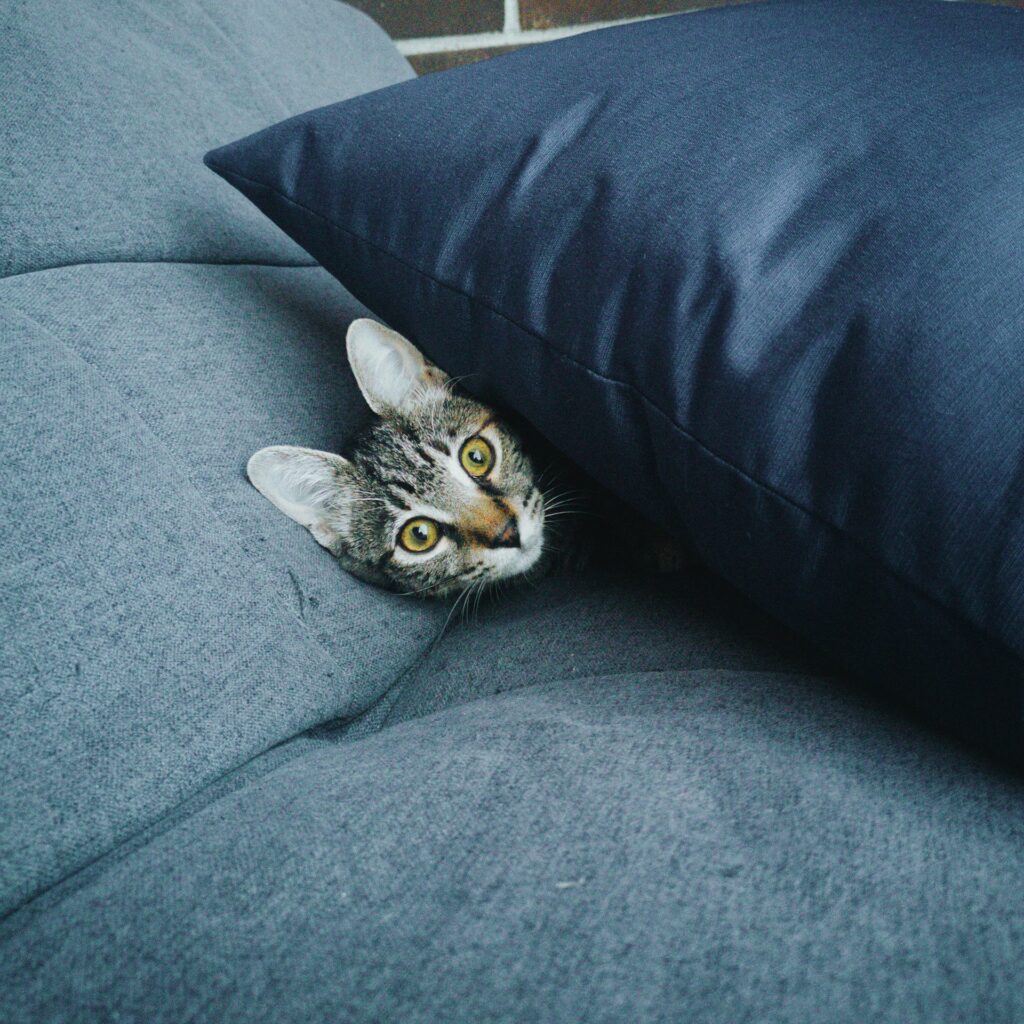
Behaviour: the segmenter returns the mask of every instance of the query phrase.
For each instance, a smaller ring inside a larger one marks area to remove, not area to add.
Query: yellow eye
[[[406,550],[413,553],[423,553],[432,549],[438,542],[440,538],[440,531],[437,524],[433,520],[423,517],[419,517],[408,521],[402,528],[399,537],[399,543]]]
[[[460,452],[460,463],[467,473],[473,478],[481,478],[487,475],[493,467],[495,459],[494,451],[489,442],[479,435],[466,441]]]

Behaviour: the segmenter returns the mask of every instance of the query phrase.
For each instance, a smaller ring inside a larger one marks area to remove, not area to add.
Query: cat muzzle
[[[516,520],[513,516],[509,518],[498,533],[491,539],[490,546],[494,548],[515,548],[520,546],[520,537]]]

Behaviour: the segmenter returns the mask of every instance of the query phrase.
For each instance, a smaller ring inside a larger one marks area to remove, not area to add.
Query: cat
[[[398,593],[445,598],[540,576],[557,564],[579,568],[589,561],[607,524],[628,523],[629,517],[596,498],[594,489],[580,486],[569,467],[552,459],[540,475],[518,426],[468,394],[400,334],[368,318],[352,322],[345,337],[349,362],[360,391],[377,418],[350,442],[347,456],[300,447],[274,446],[258,450],[247,463],[250,482],[281,511],[303,526],[355,577]],[[678,564],[676,551],[647,526],[639,530],[628,524],[620,536],[646,538],[638,559],[670,569]],[[533,451],[544,450],[535,439]]]
[[[541,573],[550,559],[551,547],[545,537],[548,515],[555,510],[539,484],[536,470],[517,433],[506,420],[465,392],[400,334],[370,319],[357,319],[348,329],[346,343],[349,362],[362,395],[377,418],[351,441],[347,456],[298,447],[273,446],[254,453],[246,469],[252,484],[278,508],[303,526],[355,576],[390,590],[445,598],[466,589]]]

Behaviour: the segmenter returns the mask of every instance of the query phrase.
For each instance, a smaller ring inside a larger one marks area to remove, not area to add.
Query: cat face
[[[522,576],[539,565],[545,546],[545,503],[530,462],[513,431],[485,406],[464,393],[402,336],[369,319],[353,321],[347,336],[348,357],[358,385],[377,418],[353,443],[349,457],[299,447],[277,446],[262,449],[251,457],[246,471],[253,485],[284,513],[301,524],[351,572],[365,580],[397,591],[442,597],[470,588]]]

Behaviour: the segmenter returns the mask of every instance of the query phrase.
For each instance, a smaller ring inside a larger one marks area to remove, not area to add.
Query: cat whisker
[[[453,617],[460,604],[464,599],[467,592],[462,590],[457,596],[440,630],[432,642],[428,652],[432,653],[435,647],[441,642],[447,631]]]
[[[458,594],[434,643],[435,644],[444,636],[452,620],[461,609],[461,621],[464,625],[468,619],[469,610],[473,597],[483,590],[487,582],[486,576],[487,572],[486,567],[481,566],[476,569],[476,574],[468,577],[467,586]],[[449,581],[454,578],[466,578],[464,574],[457,574],[453,577],[448,577]]]
[[[454,391],[457,386],[463,381],[475,375],[472,373],[466,373],[466,374],[450,377],[446,381],[443,386],[443,389],[450,394]]]
[[[545,511],[554,511],[565,508],[566,509],[571,509],[584,508],[585,506],[568,500],[555,502],[545,505]]]
[[[469,591],[464,589],[457,596],[453,604],[438,636],[438,641],[444,636],[453,617],[461,604],[465,605]]]
[[[543,516],[545,521],[549,522],[557,518],[564,517],[582,516],[586,515],[591,516],[597,514],[589,510],[581,509],[560,507],[553,509],[544,509]]]
[[[566,506],[577,506],[585,504],[584,500],[581,495],[571,494],[557,494],[559,495],[545,496],[544,504],[546,508],[556,508]]]
[[[566,499],[573,500],[580,499],[584,496],[578,491],[571,488],[566,490],[542,492],[546,500],[553,501]]]
[[[545,511],[545,522],[562,518],[574,518],[580,516],[599,519],[603,518],[599,513],[587,510],[565,509],[552,512]]]
[[[562,469],[556,463],[549,463],[541,472],[536,481],[536,486],[540,489],[542,489],[544,482],[549,479],[556,480]]]
[[[480,604],[483,597],[487,590],[488,581],[485,575],[481,579],[477,587],[477,591],[474,606],[474,615],[478,622]]]
[[[565,494],[580,494],[581,492],[578,488],[570,486],[566,486],[558,493]]]
[[[473,597],[478,584],[475,580],[467,586],[463,593],[465,600],[462,607],[461,622],[463,625],[467,625],[469,621],[470,611]]]
[[[407,591],[398,592],[399,596],[412,596],[426,593],[436,589],[461,577],[463,573],[457,572],[436,581],[424,587]]]

